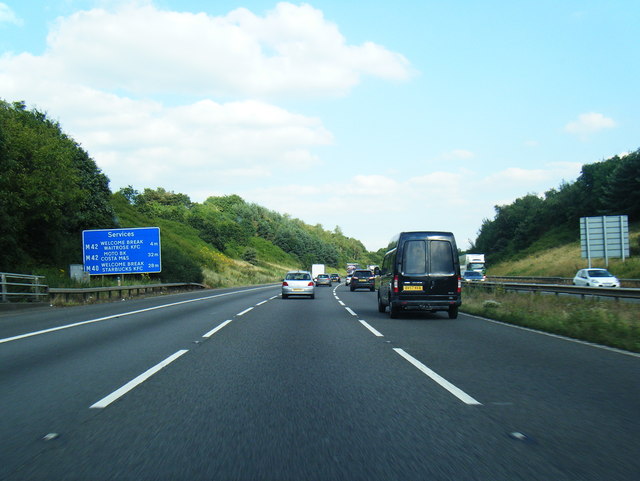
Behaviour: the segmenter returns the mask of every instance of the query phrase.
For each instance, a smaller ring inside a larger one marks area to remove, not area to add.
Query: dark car
[[[353,291],[360,288],[367,288],[371,291],[375,291],[375,278],[374,273],[370,270],[357,270],[353,272],[350,283],[350,290]]]
[[[464,272],[462,276],[465,281],[471,281],[469,282],[480,281],[485,281],[486,277],[480,272],[471,270],[468,270]]]
[[[338,284],[341,280],[340,275],[336,273],[331,273],[330,276],[332,282],[338,282]]]
[[[384,257],[377,283],[378,295],[378,310],[382,313],[389,307],[390,317],[395,318],[404,310],[447,311],[449,318],[454,319],[458,317],[458,309],[461,303],[461,283],[459,262],[454,234],[447,232],[427,231],[423,232],[403,232],[392,238]]]

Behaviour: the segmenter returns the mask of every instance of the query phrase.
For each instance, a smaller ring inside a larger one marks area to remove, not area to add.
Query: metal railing
[[[20,301],[45,301],[48,296],[48,286],[44,283],[45,277],[43,276],[8,273],[0,273],[0,278],[1,302]]]
[[[495,282],[491,281],[475,282],[464,281],[464,285],[482,287],[486,289],[493,289],[500,288],[506,291],[539,292],[552,293],[556,295],[563,294],[579,295],[581,298],[590,297],[600,297],[613,298],[617,300],[621,298],[630,299],[640,299],[640,289],[632,288],[612,288],[590,287],[566,285],[548,284],[534,284],[518,282],[514,283]]]
[[[532,283],[541,284],[549,284],[572,285],[573,278],[555,277],[540,277],[502,276],[486,276],[489,281],[502,282]],[[622,287],[631,288],[640,288],[640,279],[619,279]]]
[[[123,298],[127,296],[134,296],[143,295],[147,293],[155,293],[169,290],[184,289],[196,289],[205,288],[206,286],[196,283],[167,283],[165,284],[148,284],[128,286],[95,287],[79,288],[49,288],[48,291],[51,297],[59,296],[63,297],[65,302],[69,302],[72,299],[82,300],[83,302],[96,301],[115,298]]]

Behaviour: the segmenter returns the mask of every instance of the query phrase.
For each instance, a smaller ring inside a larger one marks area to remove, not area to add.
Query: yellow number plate
[[[412,285],[405,285],[407,286],[403,286],[403,290],[406,291],[423,291],[422,286]]]

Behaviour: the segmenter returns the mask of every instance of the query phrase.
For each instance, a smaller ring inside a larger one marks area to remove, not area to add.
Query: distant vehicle
[[[577,272],[573,280],[573,284],[577,286],[606,287],[612,287],[616,288],[620,287],[620,281],[607,270],[602,268],[590,268],[588,269],[582,269]]]
[[[486,273],[485,258],[485,254],[472,254],[468,253],[460,256],[459,259],[461,275],[462,274],[469,270],[480,272],[484,275]]]
[[[338,284],[341,280],[340,275],[336,273],[331,273],[330,276],[332,282],[338,282]]]
[[[352,274],[353,274],[354,271],[359,268],[359,264],[357,263],[349,263],[346,265],[346,269],[347,275]]]
[[[325,265],[323,264],[313,264],[311,269],[311,273],[314,280],[317,279],[318,274],[324,274],[325,272]]]
[[[345,285],[349,286],[351,282],[352,276],[352,274],[348,274],[345,278]]]
[[[318,274],[318,275],[315,281],[316,282],[316,286],[324,285],[329,286],[331,286],[332,282],[332,280],[329,274]]]
[[[461,285],[459,259],[454,235],[449,232],[426,231],[428,232],[403,232],[392,238],[387,249],[376,285],[378,290],[378,311],[382,313],[389,307],[390,317],[396,318],[402,310],[447,311],[450,320],[458,317],[458,309],[461,304]]]
[[[360,288],[367,288],[371,291],[375,291],[375,276],[371,270],[363,270],[357,269],[353,274],[350,283],[350,290],[353,291]]]
[[[484,281],[486,280],[486,276],[480,272],[474,271],[472,270],[468,270],[462,274],[462,278],[466,281]]]
[[[282,299],[286,299],[290,296],[297,296],[299,295],[308,296],[313,300],[315,296],[315,284],[309,271],[288,271],[282,283]]]

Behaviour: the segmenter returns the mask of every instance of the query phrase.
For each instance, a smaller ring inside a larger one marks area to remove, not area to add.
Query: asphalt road
[[[640,471],[640,357],[463,315],[452,321],[445,314],[413,314],[393,320],[377,312],[376,293],[333,286],[317,288],[316,299],[280,299],[278,287],[216,290],[80,307],[0,314],[0,479],[17,480],[212,480],[216,479],[475,480],[636,480]]]

